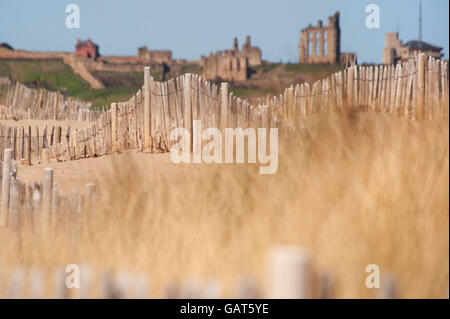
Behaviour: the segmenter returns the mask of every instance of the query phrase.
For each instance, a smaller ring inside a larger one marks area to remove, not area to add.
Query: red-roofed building
[[[79,38],[75,47],[75,55],[78,57],[95,59],[100,56],[99,55],[99,46],[91,41],[91,38],[86,41],[81,41]]]

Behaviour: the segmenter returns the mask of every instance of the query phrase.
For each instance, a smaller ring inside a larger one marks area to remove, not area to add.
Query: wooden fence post
[[[32,150],[31,145],[31,126],[28,127],[27,144],[27,149],[26,153],[27,157],[27,164],[29,165],[33,164],[31,162],[31,154]]]
[[[222,84],[221,82],[221,92],[220,90],[221,95],[220,116],[220,129],[223,130],[228,126],[228,96],[229,98],[228,89],[228,84],[227,82],[223,82]]]
[[[56,129],[56,144],[57,144],[61,143],[62,127],[60,126],[59,125]]]
[[[3,165],[2,182],[2,202],[0,218],[0,226],[7,226],[8,222],[9,207],[10,189],[10,180],[11,162],[13,153],[13,149],[7,148],[9,149],[5,149]]]
[[[310,271],[311,273],[310,259],[308,255],[300,249],[293,247],[278,247],[273,250],[269,257],[268,277],[269,282],[267,294],[267,298],[278,299],[304,299],[310,296],[309,289],[310,291]]]
[[[112,152],[116,152],[117,150],[117,103],[112,103],[111,106],[111,144]]]
[[[347,106],[349,107],[353,107],[354,87],[354,67],[351,67],[347,69],[347,93]]]
[[[417,110],[416,119],[419,120],[424,120],[426,115],[425,108],[425,56],[423,53],[418,55],[418,74],[417,97]]]
[[[187,129],[190,135],[190,152],[194,151],[193,150],[193,141],[192,120],[192,115],[191,94],[191,74],[187,73],[189,74],[185,74],[184,89],[184,121],[185,129]]]
[[[151,98],[150,93],[151,95],[150,86],[150,72],[151,68],[149,67],[145,67],[144,70],[144,86],[143,90],[144,96],[144,148],[149,148],[151,145],[150,133],[151,131]]]

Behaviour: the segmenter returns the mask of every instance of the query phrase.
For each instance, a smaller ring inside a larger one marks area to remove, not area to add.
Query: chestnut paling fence
[[[170,139],[171,129],[178,127],[187,128],[192,134],[193,120],[199,120],[203,128],[214,127],[220,128],[279,127],[294,129],[300,125],[304,119],[317,113],[352,108],[361,111],[384,112],[414,120],[428,120],[448,117],[448,62],[419,56],[401,64],[386,66],[354,66],[334,74],[311,85],[305,84],[289,87],[279,96],[268,98],[263,105],[254,106],[228,92],[228,84],[223,82],[219,88],[216,84],[204,81],[197,75],[187,74],[166,82],[156,82],[150,76],[150,68],[144,68],[144,87],[128,101],[121,103],[113,103],[108,111],[92,112],[85,108],[78,108],[78,114],[89,114],[76,119],[89,121],[87,128],[63,131],[59,125],[39,134],[38,129],[33,136],[31,127],[26,128],[1,126],[2,174],[2,198],[0,216],[0,226],[16,229],[31,219],[50,230],[62,222],[75,221],[83,214],[88,214],[94,204],[95,184],[87,184],[84,196],[74,192],[69,196],[61,195],[53,181],[53,169],[45,168],[43,183],[25,184],[17,179],[17,160],[29,165],[34,158],[48,158],[55,157],[59,160],[69,160],[97,156],[129,149],[147,150],[151,152],[168,151],[176,141]],[[245,280],[237,286],[236,297],[262,297],[285,298],[330,297],[330,282],[325,275],[319,281],[311,277],[311,262],[307,255],[296,248],[281,247],[274,250],[269,259],[268,288],[266,292],[258,288],[252,280]],[[8,293],[6,297],[38,297],[43,294],[45,283],[54,282],[54,297],[88,297],[95,282],[102,287],[100,297],[149,297],[147,278],[124,273],[116,275],[84,276],[88,281],[82,283],[78,290],[65,287],[64,270],[57,272],[54,278],[44,278],[39,274],[25,276],[22,270],[18,269],[11,273],[6,284]],[[220,297],[220,286],[216,284],[192,281],[180,287],[168,287],[166,297],[189,297],[193,298]],[[16,101],[10,105],[22,105],[19,113],[11,111],[8,116],[21,114],[27,118],[47,118],[30,106]],[[381,297],[393,297],[395,292],[393,281],[385,281],[381,291]],[[0,101],[4,102],[4,93],[11,101],[11,92],[2,88]],[[71,119],[72,113],[58,113],[57,119]],[[90,274],[93,270],[85,267],[82,271]],[[28,96],[14,92],[13,97]],[[50,108],[59,109],[56,101]],[[44,114],[51,114],[44,106]],[[16,84],[14,89],[23,87]]]
[[[101,111],[90,111],[91,103],[74,98],[65,96],[59,92],[54,92],[44,89],[38,89],[30,88],[18,82],[11,81],[7,78],[0,78],[0,103],[3,107],[0,108],[0,119],[25,119],[60,120],[92,120],[96,118]]]
[[[192,138],[193,121],[200,120],[203,128],[214,127],[218,128],[281,127],[295,129],[307,118],[320,112],[348,109],[370,112],[383,112],[414,120],[431,120],[448,116],[448,62],[420,55],[398,65],[370,66],[354,66],[311,84],[306,83],[286,88],[283,93],[255,106],[229,92],[228,83],[216,84],[205,81],[198,75],[186,74],[165,82],[159,82],[150,77],[150,68],[144,69],[144,86],[126,102],[112,103],[110,110],[93,111],[81,102],[61,97],[57,93],[29,89],[19,84],[2,86],[0,81],[0,101],[12,116],[30,118],[72,119],[88,121],[85,128],[68,130],[60,134],[60,129],[55,126],[42,133],[30,127],[15,127],[1,126],[1,152],[10,147],[14,148],[14,159],[29,163],[35,158],[55,158],[59,161],[98,156],[128,149],[146,150],[151,152],[168,151],[176,141],[169,138],[173,128],[180,127],[188,129]]]

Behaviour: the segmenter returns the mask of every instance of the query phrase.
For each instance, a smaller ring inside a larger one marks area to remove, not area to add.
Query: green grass
[[[186,73],[197,74],[201,75],[203,72],[203,68],[202,66],[192,65],[187,65],[189,66],[184,66],[181,73],[184,74]]]
[[[251,67],[250,69],[256,71],[262,70],[264,72],[268,72],[281,66],[281,63],[263,63],[259,65]]]
[[[87,101],[92,102],[93,107],[99,107],[105,105],[109,106],[113,102],[126,101],[137,92],[143,81],[143,72],[131,72],[126,74],[125,79],[119,80],[110,87],[103,89],[95,90],[90,88],[89,84],[85,81],[61,60],[57,59],[53,60],[0,60],[0,77],[8,77],[14,81],[18,81],[30,87],[43,88],[52,91],[59,91],[66,95],[69,95]],[[113,79],[117,74],[108,74],[108,72],[102,72],[104,76],[108,76]],[[36,81],[39,81],[39,86],[35,85]]]
[[[90,88],[89,84],[85,81],[61,60],[49,60],[36,61],[26,60],[0,60],[0,77],[5,76],[13,80],[18,81],[32,87],[37,87],[34,83],[39,82],[39,88],[44,88],[53,91],[58,91],[92,103],[94,107],[108,106],[113,102],[126,101],[139,90],[143,82],[143,72],[132,72],[126,73],[101,71],[92,73],[96,76],[104,83],[107,88],[96,90]],[[343,69],[342,65],[314,65],[290,63],[289,64],[271,63],[265,63],[251,68],[254,72],[262,70],[264,72],[283,70],[278,76],[289,76],[300,73],[310,73],[327,72],[332,73]],[[277,94],[276,90],[253,88],[255,87],[244,88],[231,88],[231,92],[236,96],[249,96],[256,95],[263,96],[269,94]],[[203,70],[202,66],[189,65],[184,66],[181,73],[190,73],[201,74]],[[162,73],[154,70],[152,77],[160,81],[162,77]],[[166,74],[166,79],[172,78],[178,75],[170,73]]]
[[[135,87],[130,87],[113,87],[101,89],[93,89],[81,90],[73,94],[73,96],[82,100],[88,101],[92,102],[94,108],[98,108],[104,106],[109,107],[111,103],[116,102],[124,102],[128,100],[137,92],[139,88]]]
[[[19,81],[24,84],[31,86],[36,86],[32,83],[38,82],[40,83],[39,87],[53,91],[57,91],[57,90],[70,95],[74,92],[89,88],[89,84],[78,75],[74,73],[70,67],[65,64],[60,60],[43,60],[39,61],[19,60],[0,60],[0,76],[5,76],[15,81]]]

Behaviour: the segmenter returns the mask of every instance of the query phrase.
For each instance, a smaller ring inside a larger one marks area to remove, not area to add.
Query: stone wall
[[[61,59],[71,54],[67,52],[43,52],[37,51],[13,50],[9,50],[4,48],[0,48],[0,59],[19,59],[42,60],[57,59]]]
[[[324,63],[335,64],[339,63],[340,57],[340,36],[339,15],[338,11],[334,15],[328,18],[328,26],[324,26],[322,21],[318,21],[317,26],[310,25],[301,31],[299,46],[299,62],[302,63],[319,64]]]

